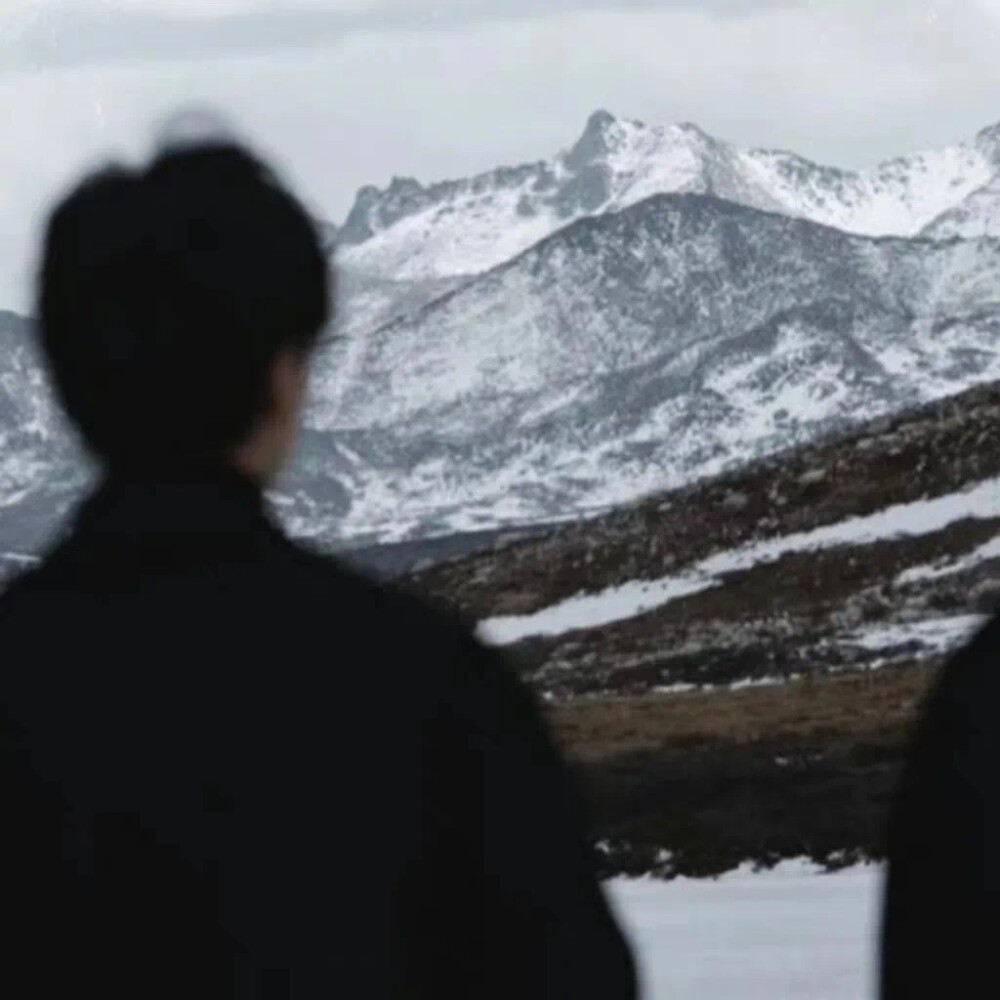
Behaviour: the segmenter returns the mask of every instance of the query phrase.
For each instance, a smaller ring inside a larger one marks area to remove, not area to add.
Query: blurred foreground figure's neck
[[[305,386],[306,366],[304,359],[296,352],[284,352],[274,360],[269,375],[269,389],[270,403],[267,411],[262,414],[250,436],[231,455],[231,465],[237,470],[262,485],[267,485],[277,477],[288,458],[293,446],[299,410]]]
[[[247,441],[234,452],[230,463],[232,468],[263,486],[270,484],[278,475],[286,460],[286,451],[280,447],[280,443],[273,435],[255,434],[254,438]]]

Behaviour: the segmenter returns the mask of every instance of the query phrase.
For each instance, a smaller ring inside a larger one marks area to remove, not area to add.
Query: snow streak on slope
[[[841,641],[853,643],[869,650],[882,651],[914,643],[920,647],[938,654],[945,654],[961,646],[989,621],[989,615],[958,615],[913,622],[903,622],[882,626],[872,626],[853,634],[841,637]]]
[[[871,515],[852,519],[806,532],[770,539],[734,550],[715,554],[684,573],[652,581],[636,581],[593,595],[582,595],[530,615],[486,620],[479,625],[480,638],[495,645],[506,645],[534,635],[559,635],[576,629],[596,627],[633,617],[682,597],[721,584],[725,574],[749,569],[755,566],[775,561],[785,554],[839,546],[867,544],[882,539],[929,534],[965,518],[1000,518],[1000,478],[981,483],[970,490],[916,503],[897,505]]]
[[[987,562],[1000,559],[1000,535],[959,559],[946,559],[933,565],[914,567],[903,572],[897,577],[896,584],[902,585],[952,576],[978,567]]]

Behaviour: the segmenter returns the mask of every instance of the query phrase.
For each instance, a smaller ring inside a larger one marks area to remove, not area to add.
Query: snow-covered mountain
[[[0,312],[0,577],[3,573],[8,555],[31,551],[53,528],[55,517],[87,480],[89,471],[60,412],[54,403],[36,348],[30,322],[10,312]]]
[[[620,212],[582,220],[417,313],[355,340],[347,337],[322,358],[309,425],[339,454],[337,474],[353,502],[327,530],[354,535],[374,529],[382,538],[481,529],[514,522],[546,521],[606,507],[806,439],[833,425],[959,391],[977,380],[1000,377],[1000,242],[868,239],[707,196],[665,194]]]
[[[977,381],[1000,377],[1000,243],[988,238],[958,239],[980,218],[987,233],[1000,156],[1000,125],[953,149],[901,158],[864,173],[823,168],[787,153],[739,150],[688,125],[654,128],[596,113],[576,146],[553,160],[429,187],[398,179],[386,192],[365,188],[344,226],[324,226],[324,238],[338,262],[341,323],[317,359],[312,397],[295,463],[274,497],[292,531],[331,543],[364,545],[571,518],[712,473],[850,422],[965,389]],[[0,555],[36,548],[87,476],[43,384],[25,320],[0,316]]]
[[[338,236],[340,264],[346,268],[411,281],[481,273],[504,262],[579,217],[617,211],[660,193],[705,193],[763,210],[775,211],[860,234],[913,236],[1000,173],[1000,125],[982,131],[973,141],[945,149],[904,156],[858,172],[822,166],[788,152],[740,148],[711,137],[693,124],[654,126],[616,118],[602,110],[592,115],[581,138],[571,149],[547,161],[498,170],[469,179],[422,185],[413,178],[395,177],[388,188],[364,187]]]

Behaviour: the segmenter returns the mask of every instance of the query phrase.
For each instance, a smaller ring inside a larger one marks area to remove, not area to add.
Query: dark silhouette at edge
[[[921,711],[890,815],[888,835],[888,862],[882,912],[880,978],[881,1000],[907,1000],[914,997],[975,996],[994,976],[994,943],[1000,927],[1000,785],[1000,734],[997,723],[997,706],[1000,701],[1000,617],[995,617],[947,664]]]

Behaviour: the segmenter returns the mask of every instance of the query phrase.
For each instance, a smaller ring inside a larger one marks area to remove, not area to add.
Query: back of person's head
[[[330,269],[311,217],[259,159],[235,142],[215,140],[166,148],[143,170],[113,164],[86,178],[53,210],[45,233],[38,287],[37,314],[42,344],[60,400],[94,454],[109,467],[156,466],[177,461],[222,459],[248,435],[268,403],[268,379],[272,360],[288,349],[308,354],[330,317]]]

